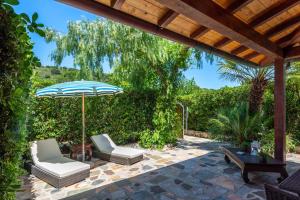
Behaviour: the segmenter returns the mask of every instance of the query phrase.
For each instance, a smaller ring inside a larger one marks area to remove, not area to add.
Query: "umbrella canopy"
[[[92,81],[87,81],[81,80],[83,81],[78,81],[68,82],[57,84],[37,90],[36,95],[36,96],[41,97],[72,97],[76,96],[81,97],[84,93],[84,96],[92,96],[111,95],[121,93],[123,92],[123,89],[119,87],[100,82]]]
[[[82,159],[84,162],[85,156],[85,146],[84,142],[85,138],[85,106],[84,99],[85,101],[85,96],[93,96],[112,95],[120,93],[124,92],[123,91],[123,89],[119,87],[100,82],[92,81],[87,81],[81,80],[83,81],[78,81],[68,82],[57,84],[37,90],[36,95],[38,97],[82,97],[82,156],[83,154]]]

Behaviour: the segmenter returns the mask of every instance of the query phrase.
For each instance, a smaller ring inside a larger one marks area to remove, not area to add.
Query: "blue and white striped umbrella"
[[[78,81],[68,82],[57,84],[37,90],[36,96],[39,97],[75,97],[73,96],[81,97],[84,93],[84,96],[92,96],[111,95],[121,93],[123,92],[123,89],[119,87],[100,82],[92,81],[87,81],[81,80],[83,81]]]
[[[36,95],[38,97],[82,97],[82,156],[83,154],[82,159],[84,162],[85,156],[85,147],[84,143],[85,137],[85,106],[84,99],[85,101],[85,96],[93,96],[112,95],[120,93],[124,92],[123,91],[123,89],[119,87],[100,82],[92,81],[87,81],[81,80],[83,81],[78,81],[68,82],[57,84],[37,90]]]

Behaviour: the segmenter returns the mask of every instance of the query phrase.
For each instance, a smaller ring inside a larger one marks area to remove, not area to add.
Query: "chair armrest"
[[[298,194],[281,189],[279,187],[270,185],[269,184],[265,184],[266,199],[269,200],[300,200],[300,198]]]

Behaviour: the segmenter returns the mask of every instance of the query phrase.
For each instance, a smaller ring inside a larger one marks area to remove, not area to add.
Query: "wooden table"
[[[71,150],[71,154],[70,156],[71,158],[76,160],[77,158],[77,154],[83,153],[82,152],[82,144],[77,144],[79,145],[73,145]],[[85,144],[85,154],[87,157],[86,161],[87,160],[91,160],[92,156],[92,144]]]
[[[285,167],[286,165],[285,163],[275,159],[267,155],[266,155],[265,159],[262,159],[262,157],[258,155],[256,156],[251,155],[248,153],[240,154],[236,152],[242,152],[242,150],[237,148],[234,148],[222,147],[223,153],[224,151],[225,156],[224,158],[227,163],[234,162],[241,170],[241,175],[245,183],[249,183],[248,172],[254,171],[269,172],[273,172],[280,173],[281,177],[277,179],[279,180],[277,181],[281,181],[288,177],[288,174]]]

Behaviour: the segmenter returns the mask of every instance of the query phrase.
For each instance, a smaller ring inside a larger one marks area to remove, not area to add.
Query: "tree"
[[[218,113],[216,118],[213,118],[209,120],[210,126],[210,131],[215,137],[219,139],[228,140],[235,143],[239,145],[244,145],[248,146],[251,141],[257,139],[258,133],[262,130],[264,130],[263,121],[264,118],[262,113],[258,113],[250,115],[249,110],[249,105],[245,101],[233,107],[229,107],[225,108]]]
[[[182,72],[192,65],[201,66],[201,60],[203,52],[192,49],[177,43],[172,42],[133,28],[106,20],[97,20],[92,22],[88,21],[72,22],[68,23],[68,30],[67,34],[63,35],[49,29],[47,32],[47,42],[54,41],[57,47],[52,56],[56,64],[60,64],[65,56],[70,55],[74,56],[74,65],[80,68],[81,74],[81,78],[90,78],[89,74],[98,71],[102,72],[103,62],[108,61],[114,72],[112,76],[113,81],[119,85],[128,89],[138,90],[149,89],[154,89],[158,91],[159,95],[157,99],[156,111],[154,115],[153,122],[157,133],[155,137],[168,141],[170,134],[174,130],[176,119],[176,95],[180,80],[182,76]],[[206,59],[211,57],[206,55]]]
[[[33,46],[28,35],[27,30],[43,35],[42,24],[36,23],[38,16],[35,12],[30,19],[25,13],[20,14],[16,14],[12,6],[19,4],[18,0],[0,0],[0,61],[1,65],[0,70],[0,153],[0,193],[1,199],[14,199],[16,191],[20,185],[19,178],[22,173],[20,166],[22,161],[22,156],[24,151],[26,132],[26,126],[25,126],[30,80],[33,68],[39,64],[38,60],[34,55],[32,51]]]
[[[261,107],[263,100],[263,95],[266,88],[266,87],[271,79],[273,79],[274,74],[273,72],[273,68],[269,67],[261,68],[255,68],[244,65],[237,64],[231,61],[225,61],[219,63],[219,68],[218,70],[221,76],[221,78],[231,81],[235,81],[239,82],[243,84],[251,84],[251,87],[249,97],[249,112],[253,114],[257,112],[261,109]]]

